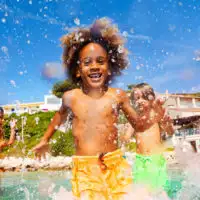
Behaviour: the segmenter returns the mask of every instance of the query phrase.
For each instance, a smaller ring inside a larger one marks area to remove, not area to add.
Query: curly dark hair
[[[0,107],[0,112],[3,113],[4,113],[4,111],[3,107]]]
[[[4,114],[4,110],[1,106],[0,108],[0,118],[3,118]]]
[[[120,75],[122,70],[128,66],[128,55],[127,57],[128,52],[126,48],[124,48],[124,43],[125,43],[124,39],[120,34],[118,29],[116,25],[112,24],[108,18],[102,18],[97,20],[88,28],[79,28],[61,38],[62,46],[64,49],[63,56],[62,56],[65,69],[66,69],[69,77],[74,83],[78,83],[81,79],[76,77],[76,73],[79,65],[79,53],[83,47],[92,42],[100,44],[106,51],[108,55],[109,66],[111,73],[110,80],[115,75]]]

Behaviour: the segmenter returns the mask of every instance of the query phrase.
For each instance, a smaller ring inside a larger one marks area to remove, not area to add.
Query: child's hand
[[[161,121],[163,124],[172,123],[173,121],[169,115],[164,115],[164,116],[161,120]]]
[[[160,122],[160,126],[162,130],[162,132],[169,134],[167,135],[172,135],[174,132],[173,121],[169,115],[165,115],[161,120]]]
[[[12,129],[16,127],[16,122],[18,121],[14,119],[10,121],[10,128]]]
[[[45,158],[45,153],[49,151],[49,146],[47,141],[43,140],[40,140],[42,141],[31,150],[34,152],[35,152],[36,159],[37,157],[40,161],[42,156],[43,157]]]
[[[165,108],[163,108],[164,101],[161,99],[155,99],[157,100],[153,101],[152,106],[153,109],[155,114],[154,115],[153,120],[152,118],[153,123],[157,123],[161,121],[161,119],[163,119],[165,112]]]

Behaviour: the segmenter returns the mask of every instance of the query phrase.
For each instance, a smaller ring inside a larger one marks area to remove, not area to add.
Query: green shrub
[[[20,156],[27,156],[30,151],[33,147],[39,143],[41,138],[44,134],[47,129],[48,126],[55,113],[56,112],[38,112],[40,113],[30,114],[26,113],[19,116],[15,115],[17,114],[13,114],[10,116],[5,116],[4,130],[5,134],[5,138],[8,140],[10,136],[10,128],[9,123],[12,117],[18,120],[17,122],[17,126],[19,133],[20,137],[22,137],[22,121],[21,117],[24,116],[27,118],[26,125],[24,125],[24,143],[16,141],[14,143],[11,147],[7,147],[3,150],[3,154],[5,155]],[[70,156],[74,154],[74,149],[72,132],[71,130],[67,133],[63,133],[59,131],[56,131],[53,136],[52,139],[58,141],[54,144],[50,145],[52,151],[53,156],[62,155]],[[35,118],[38,117],[39,119],[38,126],[36,123]]]
[[[72,132],[72,130],[70,130],[66,133],[65,133],[58,131],[56,133],[52,138],[51,147],[51,151],[53,156],[62,155],[71,156],[75,153],[74,142]]]

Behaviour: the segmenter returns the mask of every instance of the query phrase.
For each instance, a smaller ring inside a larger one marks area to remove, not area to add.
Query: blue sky
[[[132,83],[147,82],[151,84],[157,92],[163,92],[167,89],[171,92],[196,92],[200,91],[200,83],[199,79],[200,69],[200,4],[198,0],[187,0],[183,1],[169,0],[126,0],[122,1],[116,0],[47,0],[40,1],[32,0],[0,0],[0,79],[1,83],[0,90],[0,104],[14,103],[16,101],[24,102],[43,101],[43,96],[49,93],[54,82],[66,78],[57,73],[56,77],[46,78],[41,74],[43,68],[56,68],[61,70],[61,58],[62,50],[60,46],[60,37],[68,32],[70,28],[78,26],[86,26],[92,23],[96,19],[100,17],[109,17],[117,24],[121,32],[127,39],[127,46],[129,50],[130,63],[129,67],[117,80],[112,86],[126,89],[127,85]]]

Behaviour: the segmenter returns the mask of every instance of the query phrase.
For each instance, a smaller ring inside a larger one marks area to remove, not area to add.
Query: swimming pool
[[[71,191],[71,182],[70,184],[71,172],[69,171],[50,171],[48,172],[44,171],[39,172],[7,172],[1,174],[1,197],[0,199],[5,200],[39,200],[64,199],[68,199],[68,194],[67,192]],[[169,177],[171,185],[170,192],[171,199],[178,199],[177,194],[182,189],[183,174],[179,166],[175,165],[170,166],[169,173]]]
[[[31,199],[38,200],[46,200],[55,199],[56,195],[57,197],[59,193],[59,191],[71,191],[70,176],[70,172],[68,171],[50,171],[48,172],[8,172],[1,174],[1,190],[0,199],[3,200],[33,200]]]

